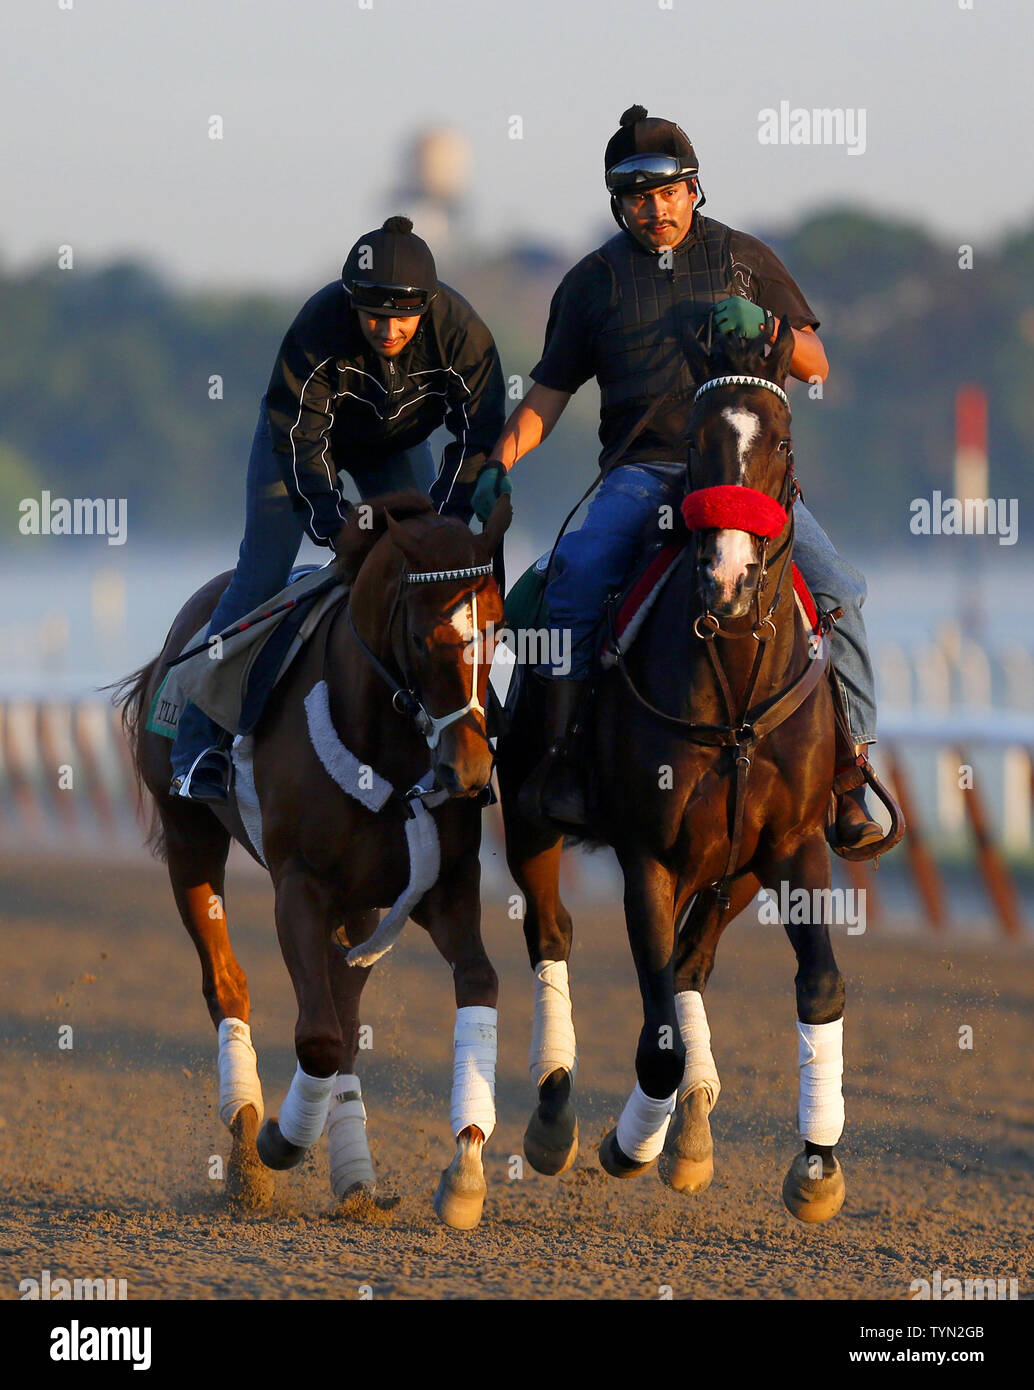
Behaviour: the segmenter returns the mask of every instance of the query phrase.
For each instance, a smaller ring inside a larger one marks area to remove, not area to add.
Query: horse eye
[[[419,633],[413,632],[411,635],[411,640],[415,649],[422,654],[425,650],[425,644],[423,638]]]

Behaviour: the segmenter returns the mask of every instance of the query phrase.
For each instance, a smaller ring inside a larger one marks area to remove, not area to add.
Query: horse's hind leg
[[[797,890],[804,889],[808,908],[803,914],[805,921],[783,923],[799,964],[795,980],[798,1017],[799,1125],[805,1149],[795,1157],[783,1183],[783,1198],[788,1209],[796,1218],[810,1223],[827,1221],[837,1214],[846,1198],[843,1171],[833,1151],[844,1129],[844,1104],[842,1095],[844,983],[836,963],[829,934],[830,899],[830,867],[824,839],[820,833],[778,860],[761,877],[766,886],[778,894],[782,883],[789,889],[788,902],[798,903]],[[799,915],[791,906],[791,917]]]
[[[669,1187],[688,1194],[698,1194],[707,1189],[713,1178],[713,1143],[708,1119],[722,1089],[710,1045],[710,1031],[702,997],[714,964],[717,945],[724,928],[748,903],[758,887],[756,878],[748,876],[732,884],[729,907],[722,909],[713,893],[704,890],[694,897],[676,943],[675,970],[675,1003],[681,1036],[686,1049],[686,1061],[673,1115],[658,1164],[658,1174]]]
[[[504,801],[507,855],[510,872],[525,898],[524,935],[535,979],[530,1070],[538,1090],[538,1101],[524,1135],[524,1152],[531,1166],[549,1176],[564,1173],[574,1164],[578,1151],[578,1126],[573,1094],[577,1057],[568,974],[573,922],[559,894],[559,873],[563,842],[562,835],[527,823],[507,797]]]
[[[296,1070],[277,1119],[267,1119],[259,1134],[257,1145],[260,1158],[268,1167],[280,1170],[296,1166],[322,1134],[326,1122],[338,1073],[344,1062],[345,1050],[331,988],[328,952],[332,913],[330,893],[306,867],[294,861],[277,871],[275,910],[278,938],[299,1006],[295,1032]]]
[[[207,807],[166,800],[160,801],[169,876],[178,910],[198,952],[202,970],[202,991],[219,1038],[220,1117],[232,1135],[232,1147],[227,1172],[227,1192],[234,1200],[251,1209],[266,1204],[272,1196],[272,1179],[257,1159],[256,1138],[263,1111],[262,1093],[250,1031],[250,1001],[246,977],[235,957],[228,936],[225,903],[225,866],[231,837]]]
[[[334,1196],[340,1199],[353,1198],[362,1193],[372,1194],[375,1188],[375,1173],[367,1139],[366,1112],[362,1097],[360,1080],[354,1068],[359,1047],[359,1006],[362,991],[370,972],[370,967],[352,966],[347,963],[345,951],[332,939],[328,945],[330,985],[341,1031],[344,1053],[332,1095],[327,1123],[331,1186]],[[377,925],[379,913],[375,910],[346,914],[342,935],[350,948],[368,939]]]

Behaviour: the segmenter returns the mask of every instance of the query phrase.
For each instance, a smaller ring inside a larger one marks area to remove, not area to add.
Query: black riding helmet
[[[428,245],[412,232],[412,220],[403,216],[388,217],[380,229],[369,232],[358,240],[349,253],[342,270],[342,283],[356,309],[367,313],[403,317],[423,314],[439,289],[434,259]]]
[[[646,108],[634,104],[621,115],[619,129],[608,142],[605,153],[605,181],[611,196],[612,212],[620,227],[625,228],[618,196],[635,191],[647,191],[680,181],[696,181],[699,165],[691,141],[676,123],[659,118],[649,118]],[[696,208],[702,207],[706,200],[697,180],[700,196]]]

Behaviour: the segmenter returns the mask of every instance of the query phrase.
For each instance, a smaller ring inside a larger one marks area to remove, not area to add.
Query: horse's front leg
[[[450,1120],[457,1147],[450,1165],[442,1172],[434,1200],[435,1211],[445,1224],[458,1229],[472,1229],[479,1224],[487,1191],[482,1162],[482,1149],[495,1128],[495,1075],[497,1051],[497,1018],[498,980],[482,944],[480,925],[480,868],[476,844],[455,858],[412,915],[427,931],[453,972],[456,1010]]]
[[[375,910],[346,913],[343,925],[327,945],[331,990],[343,1040],[343,1059],[333,1090],[327,1121],[331,1190],[337,1199],[350,1199],[365,1194],[372,1196],[377,1184],[367,1136],[367,1118],[356,1063],[359,1046],[359,1009],[361,994],[372,967],[348,965],[346,950],[367,940],[377,926],[379,913]]]
[[[296,1166],[323,1133],[338,1073],[344,1062],[345,1050],[331,988],[327,946],[332,924],[330,893],[315,875],[299,861],[292,861],[277,871],[275,910],[278,937],[299,1007],[294,1039],[298,1065],[278,1117],[266,1121],[260,1132],[257,1145],[260,1158],[269,1168],[284,1169]]]
[[[601,1142],[599,1153],[601,1165],[612,1176],[625,1179],[642,1173],[661,1153],[684,1070],[686,1052],[677,1017],[674,994],[674,895],[676,879],[664,866],[646,855],[620,856],[625,883],[624,900],[627,930],[637,972],[645,1017],[636,1054],[637,1083],[616,1126]]]
[[[537,1103],[524,1134],[524,1153],[535,1171],[552,1176],[565,1172],[574,1164],[578,1151],[578,1126],[573,1093],[577,1057],[569,979],[569,963],[573,931],[572,917],[559,896],[559,875],[564,837],[555,830],[531,823],[518,813],[515,798],[503,798],[507,856],[510,871],[524,898],[523,931],[534,977],[533,1022],[529,1069],[537,1090]]]
[[[659,1177],[674,1190],[689,1194],[699,1194],[709,1187],[713,1177],[713,1146],[709,1118],[722,1088],[711,1048],[711,1037],[703,997],[714,963],[718,942],[726,925],[746,906],[758,888],[757,880],[749,874],[731,884],[729,907],[723,908],[714,893],[706,889],[695,894],[677,938],[675,970],[675,1006],[686,1054],[684,1073],[679,1085],[676,1107],[658,1164]]]
[[[783,1184],[783,1199],[789,1211],[798,1219],[811,1223],[827,1221],[837,1214],[845,1199],[844,1175],[833,1151],[843,1132],[845,1115],[842,1088],[844,983],[836,963],[829,934],[830,886],[829,858],[823,836],[819,832],[781,859],[775,856],[770,870],[761,874],[762,882],[778,895],[781,884],[787,884],[790,921],[783,924],[797,957],[796,987],[799,1082],[798,1121],[804,1149],[793,1161]]]

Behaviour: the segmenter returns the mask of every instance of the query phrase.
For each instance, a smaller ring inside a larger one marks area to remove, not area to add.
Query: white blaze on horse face
[[[746,409],[729,407],[722,410],[721,417],[733,428],[737,441],[737,454],[739,465],[739,483],[744,482],[747,461],[750,449],[760,433],[760,421],[755,413]]]
[[[472,596],[468,595],[459,603],[450,615],[450,624],[457,633],[463,642],[469,642],[474,639],[477,629],[476,620],[474,614]]]
[[[731,596],[735,591],[736,585],[746,577],[749,565],[755,561],[753,538],[743,530],[726,529],[716,532],[714,558],[709,570],[719,593]]]

